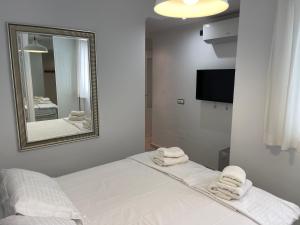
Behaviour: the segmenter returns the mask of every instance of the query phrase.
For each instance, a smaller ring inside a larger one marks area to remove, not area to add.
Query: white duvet
[[[82,128],[81,130],[77,125],[76,125],[69,122],[64,119],[56,119],[54,120],[48,120],[42,121],[28,122],[27,125],[27,130],[28,142],[32,142],[51,139],[61,137],[76,135],[89,132],[90,131]]]
[[[116,162],[57,178],[58,181],[65,192],[81,212],[86,225],[256,225],[253,221],[244,216],[225,207],[206,196],[189,188],[178,181],[130,159],[126,159]]]
[[[207,191],[208,185],[219,177],[221,173],[217,171],[213,171],[198,164],[191,161],[187,163],[171,167],[161,167],[152,162],[152,159],[155,152],[148,153],[140,154],[130,157],[130,158],[149,167],[153,168],[170,176],[175,178],[195,190],[210,197],[221,204],[246,216],[260,225],[290,225],[300,217],[300,208],[296,205],[279,198],[267,192],[256,187],[252,187],[250,191],[243,198],[239,200],[227,201],[223,199],[219,198]]]
[[[217,174],[217,173],[195,163],[189,163],[187,168],[171,167],[166,171],[159,171],[159,168],[149,167],[136,158],[130,158],[60,177],[57,180],[65,192],[81,212],[84,220],[85,225],[253,225],[258,224],[248,217],[223,205],[202,193],[191,188],[199,183],[205,184],[210,182]],[[142,157],[150,157],[149,153],[145,153],[137,156]],[[199,174],[203,174],[200,178]]]

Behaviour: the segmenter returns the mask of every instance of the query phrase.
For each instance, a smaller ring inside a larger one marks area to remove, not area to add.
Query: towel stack
[[[85,119],[85,112],[83,111],[71,111],[71,113],[69,115],[69,120],[72,121],[84,121]]]
[[[34,98],[34,103],[37,104],[51,104],[52,103],[50,99],[51,98],[46,97],[42,97],[36,96]]]
[[[188,162],[189,158],[188,157],[184,152],[183,150],[177,147],[173,147],[169,148],[160,148],[157,150],[157,154],[153,157],[153,162],[160,166],[170,166],[178,164],[180,164]]]
[[[209,184],[208,191],[211,193],[222,199],[230,201],[231,200],[236,200],[240,199],[248,193],[248,192],[252,187],[252,183],[250,180],[246,179],[246,175],[245,171],[241,168],[237,166],[229,166],[224,169],[219,178],[219,179],[210,185]]]

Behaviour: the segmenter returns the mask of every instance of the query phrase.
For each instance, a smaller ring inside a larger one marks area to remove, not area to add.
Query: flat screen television
[[[197,70],[197,82],[196,95],[196,99],[201,100],[219,102],[229,103],[233,103],[234,85],[235,73],[235,69],[224,69],[220,70]]]

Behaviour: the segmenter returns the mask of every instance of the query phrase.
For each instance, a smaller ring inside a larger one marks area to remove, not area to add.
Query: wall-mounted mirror
[[[28,150],[34,148],[96,137],[99,136],[97,96],[96,66],[95,45],[95,34],[90,32],[77,31],[54,28],[33,26],[14,24],[8,24],[11,57],[17,116],[17,121],[20,147],[21,151]]]

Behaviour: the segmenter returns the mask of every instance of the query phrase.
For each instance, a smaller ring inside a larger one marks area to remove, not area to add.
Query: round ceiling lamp
[[[229,8],[228,0],[157,0],[155,5],[154,10],[157,14],[168,17],[179,18],[194,18],[205,17],[215,15],[225,11]]]
[[[29,44],[25,47],[22,49],[26,52],[33,53],[48,53],[48,49],[44,46],[38,43],[38,40],[37,42],[36,37],[34,37],[33,40],[34,41],[30,44]]]

